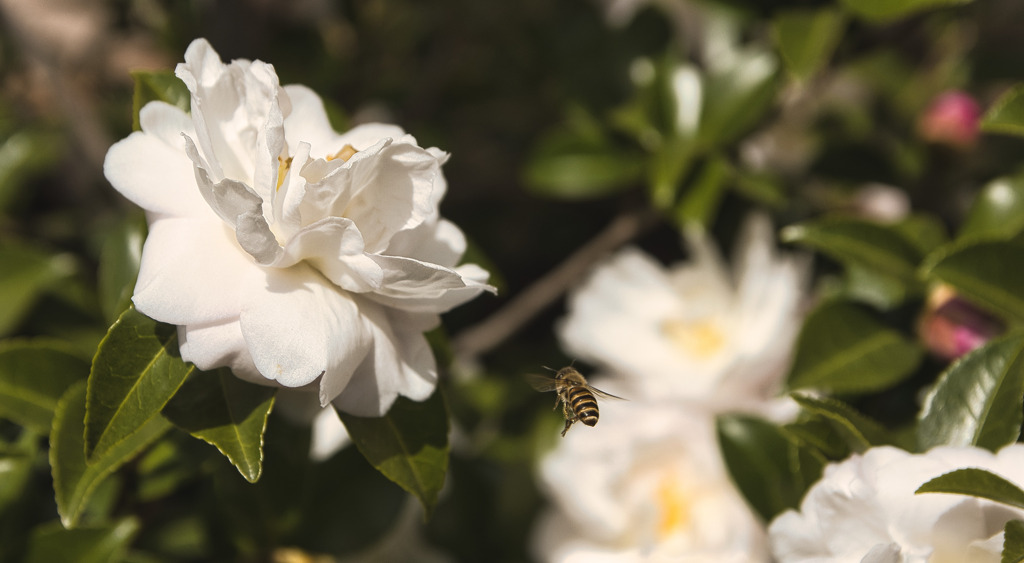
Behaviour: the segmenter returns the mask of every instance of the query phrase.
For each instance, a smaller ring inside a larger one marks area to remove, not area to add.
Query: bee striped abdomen
[[[568,391],[567,396],[572,411],[579,420],[584,424],[591,427],[595,426],[598,421],[599,413],[596,399],[592,393],[584,387],[574,387]]]

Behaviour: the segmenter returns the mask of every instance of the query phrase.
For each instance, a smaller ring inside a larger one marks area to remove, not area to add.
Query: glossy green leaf
[[[1012,520],[1006,523],[1004,530],[1004,541],[1001,559],[1001,563],[1021,563],[1024,559],[1024,521],[1020,520]]]
[[[424,402],[416,402],[400,396],[386,415],[382,417],[358,417],[343,413],[339,414],[351,438],[365,458],[384,475],[418,498],[423,505],[428,518],[432,511],[444,482],[449,460],[448,425],[448,413],[442,393],[439,388]]]
[[[994,451],[1005,445],[1015,442],[1020,433],[1024,415],[1021,408],[1024,392],[1024,336],[1012,335],[992,342],[965,355],[947,369],[939,378],[925,400],[920,416],[917,434],[918,447],[922,452],[937,445],[980,446]]]
[[[57,405],[50,437],[49,457],[58,512],[65,527],[75,527],[86,508],[91,496],[101,481],[172,427],[162,416],[153,417],[136,432],[87,464],[85,458],[83,437],[85,430],[84,426],[86,391],[86,382],[82,381],[69,388]]]
[[[772,35],[777,48],[788,70],[798,79],[805,80],[812,76],[827,63],[842,35],[845,18],[839,10],[831,7],[817,9],[791,9],[778,13],[773,20]]]
[[[798,339],[794,361],[788,379],[790,389],[813,388],[839,393],[863,393],[877,391],[891,387],[911,374],[922,358],[923,352],[917,344],[883,324],[862,308],[845,302],[825,302],[807,317]]]
[[[762,420],[742,415],[722,415],[717,418],[717,431],[723,457],[732,478],[747,500],[766,522],[784,510],[797,507],[805,492],[820,476],[826,460],[809,448],[801,447],[779,427]]]
[[[154,321],[132,308],[128,308],[110,328],[96,353],[89,378],[85,438],[86,453],[90,462],[129,437],[148,421],[156,416],[195,368],[180,357],[176,327]]]
[[[923,484],[916,490],[914,494],[933,493],[941,493],[969,495],[987,499],[1014,507],[1024,509],[1024,492],[1018,486],[1002,477],[989,471],[978,468],[965,468],[952,471],[934,478]]]
[[[154,101],[166,102],[179,108],[186,112],[190,112],[190,94],[184,83],[171,71],[136,71],[131,73],[135,84],[133,99],[133,130],[140,130],[139,111],[148,103]]]
[[[998,313],[1008,315],[1018,320],[1024,320],[1024,278],[1020,271],[1020,265],[1024,259],[1024,245],[1012,242],[996,241],[983,241],[977,243],[948,247],[931,255],[923,269],[924,273],[930,280],[944,282],[956,288],[960,294],[979,305]]]
[[[44,435],[49,432],[54,411],[60,398],[70,385],[78,381],[84,381],[89,371],[88,362],[63,343],[55,340],[34,339],[30,340],[12,340],[0,343],[0,417],[8,419]]]
[[[10,333],[36,301],[41,294],[72,274],[75,268],[73,258],[64,254],[53,255],[35,247],[6,238],[0,245],[0,282],[0,336]]]
[[[816,249],[844,263],[854,262],[909,283],[916,283],[916,270],[923,254],[895,228],[858,218],[837,216],[808,222],[784,228],[780,234],[783,241],[796,243]]]
[[[703,91],[703,105],[697,136],[701,146],[708,148],[721,147],[738,138],[763,119],[775,96],[778,85],[778,63],[771,53],[750,50],[737,53],[737,58],[729,67],[712,69],[705,76]]]
[[[823,416],[806,414],[795,421],[786,424],[782,427],[785,433],[793,438],[799,445],[817,450],[826,460],[835,461],[845,459],[852,453],[847,440],[836,430],[836,425]]]
[[[34,190],[26,188],[26,183],[39,173],[48,170],[63,153],[65,139],[51,131],[24,128],[16,130],[0,142],[0,211],[6,210],[14,203],[25,199],[33,194]]]
[[[100,256],[98,270],[98,289],[100,305],[107,320],[113,323],[131,304],[131,299],[140,265],[142,249],[147,232],[145,218],[140,214],[130,214],[114,227],[113,231],[106,235]]]
[[[926,254],[947,243],[949,239],[945,225],[934,215],[923,213],[913,213],[892,225],[893,229],[918,250],[922,255]]]
[[[868,304],[880,310],[890,310],[904,303],[909,297],[909,288],[903,280],[868,267],[856,262],[846,264],[841,290],[841,295],[852,301]]]
[[[1014,87],[1000,97],[988,110],[984,115],[980,123],[980,128],[986,132],[1003,133],[1024,136],[1024,83]]]
[[[183,385],[177,395],[164,408],[164,415],[178,427],[216,447],[238,470],[250,482],[258,481],[262,473],[263,451],[263,436],[269,414],[273,406],[276,389],[245,382],[234,376],[229,369],[224,368],[209,372],[198,372]]]
[[[41,525],[32,532],[29,543],[29,548],[25,563],[45,563],[64,562],[87,563],[107,563],[115,561],[121,561],[140,527],[139,523],[133,518],[127,518],[105,526],[92,526],[73,529],[66,529],[58,522]]]
[[[729,163],[724,157],[719,156],[710,159],[706,162],[697,178],[691,183],[687,187],[676,210],[676,219],[679,225],[684,225],[695,223],[708,228],[716,215],[721,201],[725,194],[726,183],[732,178],[732,168]]]
[[[576,200],[603,197],[638,184],[643,177],[646,161],[639,155],[611,149],[579,149],[537,156],[530,160],[525,169],[525,184],[536,194],[559,199]]]
[[[874,420],[859,412],[847,404],[832,398],[817,398],[793,393],[792,398],[807,412],[821,416],[830,421],[852,450],[856,452],[862,452],[873,446],[888,444],[892,441],[884,427]]]
[[[890,21],[909,16],[922,11],[939,8],[967,4],[974,0],[841,0],[842,4],[852,13],[867,20],[881,22]]]
[[[1024,231],[1024,174],[999,178],[988,183],[976,197],[970,210],[957,235],[957,242],[976,240],[1009,240]]]

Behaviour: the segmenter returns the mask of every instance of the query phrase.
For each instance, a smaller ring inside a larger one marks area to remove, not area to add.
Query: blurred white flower
[[[773,521],[769,529],[772,551],[777,560],[784,562],[825,561],[897,563],[999,562],[1003,542],[1002,531],[1007,520],[1024,518],[1024,511],[974,497],[949,494],[913,494],[918,487],[931,479],[960,468],[973,467],[983,468],[1024,486],[1024,445],[1016,444],[1003,449],[997,454],[975,447],[940,447],[917,455],[892,447],[878,447],[826,468],[823,478],[809,490],[801,504],[800,511],[787,511]]]
[[[539,560],[566,563],[624,562],[635,561],[736,562],[767,561],[764,528],[733,487],[720,459],[710,417],[689,415],[684,409],[616,402],[603,405],[599,431],[572,431],[541,461],[540,481],[554,505],[538,520],[532,549]]]
[[[624,249],[598,268],[568,299],[569,312],[558,331],[566,351],[575,357],[607,368],[625,384],[612,391],[633,400],[691,399],[713,409],[756,407],[773,395],[786,371],[791,349],[802,320],[807,268],[805,257],[776,252],[771,222],[763,215],[751,215],[739,236],[731,274],[713,244],[703,232],[687,232],[692,260],[667,269],[637,249]]]
[[[192,42],[176,72],[191,92],[191,115],[161,101],[147,104],[140,113],[141,130],[114,145],[107,154],[104,173],[117,190],[146,210],[150,226],[133,300],[139,311],[159,321],[178,325],[182,357],[204,370],[229,365],[237,376],[259,383],[317,390],[321,406],[329,404],[361,416],[384,414],[398,394],[422,401],[433,391],[437,377],[435,361],[423,333],[439,324],[439,315],[487,290],[487,273],[475,265],[456,266],[467,246],[458,227],[440,217],[438,206],[447,188],[440,168],[448,155],[435,148],[423,149],[397,126],[370,123],[340,135],[331,129],[320,98],[302,85],[280,86],[274,67],[261,61],[236,60],[227,65],[204,39]]]

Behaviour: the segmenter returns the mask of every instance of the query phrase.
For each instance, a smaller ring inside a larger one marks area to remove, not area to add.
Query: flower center
[[[336,159],[340,159],[344,162],[346,162],[354,155],[358,152],[354,147],[347,143],[345,146],[333,155],[326,156],[326,160],[331,161]]]
[[[678,319],[670,319],[663,321],[660,328],[663,334],[687,355],[702,359],[710,357],[718,353],[722,348],[725,342],[725,338],[720,328],[713,318],[694,321],[685,321]]]
[[[292,157],[284,158],[278,156],[279,165],[278,170],[278,176],[276,189],[279,190],[290,168],[292,161]]]
[[[656,494],[656,501],[660,510],[660,516],[657,528],[658,539],[663,542],[675,532],[689,525],[692,500],[676,475],[672,474],[666,474],[660,480]]]

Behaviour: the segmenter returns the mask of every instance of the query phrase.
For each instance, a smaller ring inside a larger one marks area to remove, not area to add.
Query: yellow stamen
[[[676,319],[664,320],[661,326],[661,331],[677,346],[689,355],[699,358],[707,358],[719,353],[725,342],[725,338],[714,319],[705,319],[689,322]]]
[[[354,155],[358,152],[355,148],[348,144],[347,144],[336,153],[333,155],[326,156],[326,160],[331,161],[331,160],[340,159],[346,162]]]
[[[657,503],[660,509],[660,518],[657,531],[659,539],[664,540],[675,532],[687,526],[690,520],[691,499],[675,475],[665,475],[660,481],[657,493]]]
[[[277,184],[276,189],[280,190],[280,188],[283,183],[292,162],[292,156],[285,159],[279,156],[278,159],[279,163]]]

